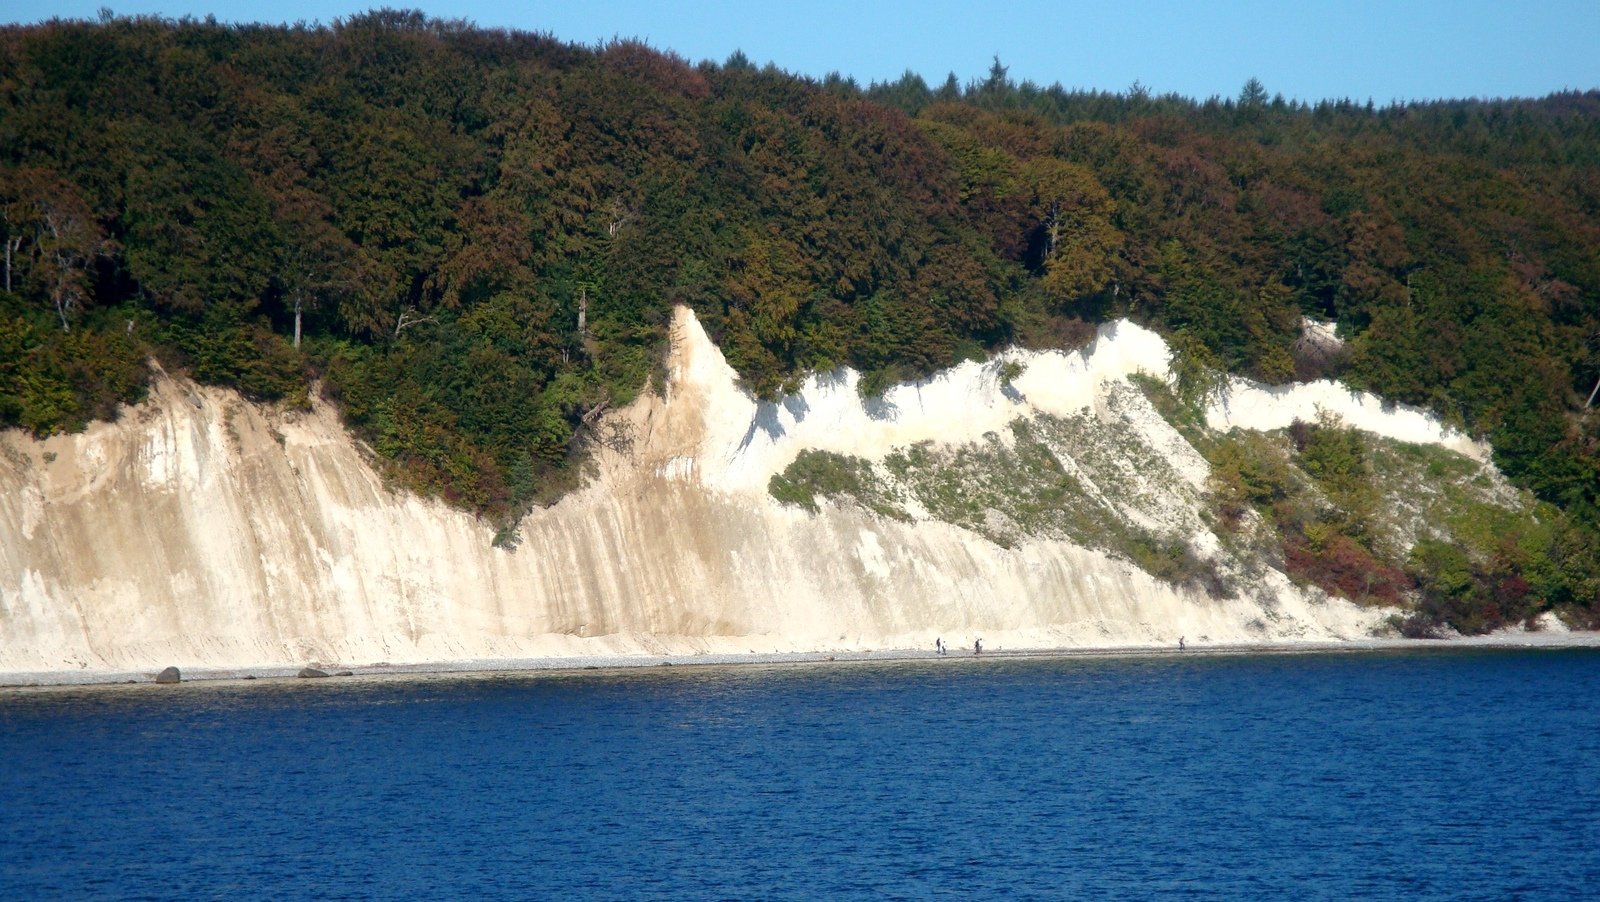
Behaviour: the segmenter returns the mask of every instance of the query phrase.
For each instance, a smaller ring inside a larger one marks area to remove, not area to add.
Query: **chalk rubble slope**
[[[826,500],[815,514],[774,501],[766,483],[809,447],[876,460],[918,441],[957,445],[1000,434],[1017,418],[1092,414],[1134,432],[1178,474],[1172,485],[1143,485],[1156,513],[1203,548],[1215,542],[1195,517],[1207,465],[1125,382],[1130,373],[1166,374],[1168,350],[1157,335],[1127,322],[1106,325],[1082,353],[1009,352],[985,364],[969,363],[863,403],[849,370],[810,378],[796,394],[772,403],[752,400],[689,310],[675,312],[668,385],[613,415],[634,431],[629,454],[601,451],[590,484],[524,521],[515,551],[493,547],[491,527],[441,503],[388,488],[327,404],[293,414],[246,403],[232,393],[161,375],[146,402],[81,434],[36,441],[14,431],[0,436],[0,673],[463,661],[543,657],[854,650],[963,644],[981,635],[989,648],[1115,646],[1328,640],[1365,637],[1386,613],[1298,589],[1276,571],[1259,573],[1232,599],[1160,582],[1124,560],[1062,540],[1033,537],[1004,548],[967,529],[919,516],[903,522]],[[1272,426],[1328,408],[1362,428],[1484,452],[1411,411],[1385,409],[1331,384],[1273,390],[1235,382],[1208,415],[1214,425]],[[1008,360],[1024,365],[1021,375],[1003,385],[999,367]]]

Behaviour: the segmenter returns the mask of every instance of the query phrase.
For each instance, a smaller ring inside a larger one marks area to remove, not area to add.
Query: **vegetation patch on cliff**
[[[871,462],[858,457],[808,449],[801,452],[783,473],[773,476],[769,482],[769,493],[780,502],[801,507],[813,513],[820,512],[816,501],[819,497],[852,502],[891,519],[906,520],[910,518],[898,502],[898,494],[888,482],[880,477]]]
[[[1229,585],[1215,563],[1196,553],[1183,530],[1169,525],[1173,494],[1184,481],[1124,424],[1103,425],[1088,412],[1065,418],[1045,415],[1012,421],[1007,434],[990,433],[980,442],[948,446],[925,442],[892,451],[880,463],[809,449],[769,483],[769,493],[779,501],[817,511],[815,498],[826,497],[896,519],[933,519],[968,529],[1006,548],[1032,538],[1064,539],[1121,557],[1161,579],[1225,595]]]
[[[1236,551],[1283,569],[1292,578],[1355,601],[1401,605],[1409,611],[1396,624],[1406,635],[1429,636],[1448,628],[1468,635],[1528,622],[1552,609],[1580,627],[1593,622],[1573,602],[1600,589],[1600,564],[1587,530],[1559,509],[1508,483],[1494,468],[1440,447],[1396,441],[1348,428],[1332,415],[1266,433],[1235,429],[1223,434],[1207,429],[1198,403],[1184,401],[1161,381],[1142,377],[1134,380],[1162,413],[1212,464],[1207,501],[1220,534]]]

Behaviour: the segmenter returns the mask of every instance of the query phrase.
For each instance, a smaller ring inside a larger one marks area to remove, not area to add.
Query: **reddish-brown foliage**
[[[1411,582],[1401,569],[1382,563],[1357,542],[1343,535],[1335,535],[1318,546],[1301,536],[1290,536],[1285,543],[1285,570],[1292,578],[1309,582],[1331,593],[1359,602],[1399,603],[1404,593],[1411,588]]]

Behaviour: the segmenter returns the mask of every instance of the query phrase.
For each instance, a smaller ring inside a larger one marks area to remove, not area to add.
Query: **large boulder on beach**
[[[168,666],[157,674],[154,681],[159,684],[175,684],[181,682],[181,676],[179,668],[175,666]]]
[[[330,675],[326,672],[316,668],[306,667],[300,670],[297,676],[300,678],[325,678]]]

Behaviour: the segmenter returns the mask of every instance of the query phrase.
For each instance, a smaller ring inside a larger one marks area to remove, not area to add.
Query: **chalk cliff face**
[[[988,647],[1093,646],[1342,638],[1362,637],[1387,614],[1301,590],[1270,568],[1240,576],[1227,598],[1168,584],[1111,555],[1045,535],[999,544],[912,506],[903,520],[824,500],[816,513],[774,501],[766,484],[807,448],[878,461],[898,449],[999,441],[1019,418],[1089,417],[1132,438],[1144,457],[1079,466],[1066,445],[1053,451],[1081,479],[1120,465],[1127,479],[1110,502],[1127,516],[1215,555],[1218,543],[1197,514],[1207,464],[1125,381],[1134,372],[1165,376],[1168,351],[1156,335],[1125,322],[1106,326],[1089,349],[1073,354],[1015,352],[862,402],[849,371],[814,378],[781,403],[758,403],[737,389],[732,372],[688,310],[675,317],[668,386],[615,414],[635,438],[628,454],[602,451],[587,487],[524,520],[516,550],[493,547],[491,527],[443,504],[387,488],[329,407],[289,414],[246,403],[230,393],[162,376],[147,402],[82,434],[37,442],[15,432],[0,436],[0,672],[429,662],[586,655],[837,650],[931,646],[935,635],[960,644],[982,635]],[[1444,442],[1481,459],[1485,451],[1412,412],[1390,410],[1330,383],[1270,390],[1237,382],[1208,413],[1214,427],[1271,428],[1334,409],[1356,426],[1412,441]]]

